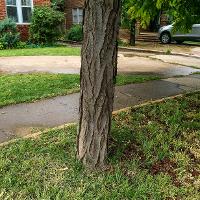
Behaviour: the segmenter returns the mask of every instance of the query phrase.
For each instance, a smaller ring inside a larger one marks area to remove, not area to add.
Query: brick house
[[[65,10],[66,20],[66,28],[68,29],[74,24],[81,24],[83,20],[83,14],[84,0],[65,0],[66,6]]]
[[[0,20],[7,18],[5,17],[9,17],[15,20],[17,24],[19,32],[21,33],[21,39],[25,41],[28,37],[28,29],[31,19],[31,14],[34,7],[35,6],[45,5],[49,5],[50,4],[50,0],[0,0]],[[65,4],[66,6],[65,10],[66,20],[66,28],[68,29],[74,24],[81,24],[83,20],[83,12],[84,0],[65,0]]]
[[[0,20],[2,20],[6,18],[7,17],[14,19],[14,20],[17,24],[18,29],[21,34],[21,39],[24,40],[28,38],[28,29],[31,19],[31,14],[34,7],[35,6],[44,5],[48,5],[50,4],[50,0],[0,0]]]

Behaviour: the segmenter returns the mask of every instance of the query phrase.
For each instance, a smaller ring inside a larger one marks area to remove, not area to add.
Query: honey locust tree
[[[144,28],[146,28],[148,26],[152,19],[154,19],[158,14],[161,9],[165,9],[164,10],[168,9],[168,3],[164,2],[166,1],[158,0],[122,0],[122,13],[121,17],[122,21],[122,26],[129,28],[130,32],[130,45],[135,45],[136,28],[135,27],[136,20],[140,20],[140,25]]]
[[[189,30],[194,23],[200,23],[200,0],[123,0],[123,5],[122,7],[123,9],[122,13],[126,13],[126,15],[129,19],[129,22],[132,22],[133,19],[139,19],[141,23],[141,26],[144,28],[149,25],[150,21],[154,18],[155,18],[159,11],[164,10],[162,11],[167,11],[170,16],[172,17],[174,24],[175,29],[184,30]]]
[[[80,114],[77,144],[77,158],[86,166],[93,169],[105,167],[105,161],[107,153],[108,138],[111,127],[111,120],[113,108],[114,92],[114,87],[117,71],[117,42],[119,25],[120,11],[120,7],[121,5],[120,0],[85,0],[84,18],[83,29],[84,36],[82,48],[81,71],[81,80],[80,103],[79,114]]]

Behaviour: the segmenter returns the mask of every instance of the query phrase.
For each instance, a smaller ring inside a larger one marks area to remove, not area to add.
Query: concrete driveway
[[[23,73],[38,72],[61,73],[75,74],[79,74],[81,63],[81,58],[78,56],[33,56],[29,57],[29,56],[23,57],[0,57],[0,73]],[[119,73],[144,74],[151,74],[158,75],[162,77],[168,77],[180,75],[188,75],[192,73],[200,70],[189,67],[184,66],[177,64],[171,64],[158,59],[161,58],[150,54],[139,54],[120,52],[118,62],[118,69]]]

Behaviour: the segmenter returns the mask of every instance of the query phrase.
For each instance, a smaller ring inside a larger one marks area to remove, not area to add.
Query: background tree
[[[135,25],[136,25],[136,21],[138,20],[140,21],[140,25],[142,28],[146,28],[150,23],[152,19],[153,19],[157,16],[161,9],[166,9],[168,5],[164,2],[148,0],[122,0],[122,17],[121,15],[122,21],[122,26],[124,26],[130,30],[130,45],[135,45],[136,35],[137,33]]]
[[[157,2],[156,1],[148,0],[124,0],[124,2],[126,5],[127,13],[130,19],[133,20],[133,19],[138,20],[136,19],[140,20],[141,26],[144,28],[149,25],[150,21],[156,16],[163,5],[162,3],[158,8]]]
[[[149,24],[151,20],[155,18],[159,11],[164,10],[162,11],[167,11],[172,18],[173,20],[175,29],[185,30],[189,30],[194,23],[200,23],[200,0],[154,0],[156,1],[148,0],[123,0],[123,4],[122,8],[125,9],[123,12],[126,12],[130,19],[139,19],[141,24],[141,27],[146,28]]]
[[[136,22],[136,18],[132,17],[128,12],[130,4],[130,0],[122,0],[122,5],[121,22],[121,26],[122,28],[126,28],[130,30],[130,45],[134,46],[135,45],[136,35],[136,26],[135,28]]]
[[[84,27],[83,25],[84,38],[82,48],[81,80],[80,105],[80,116],[77,143],[77,153],[78,159],[82,161],[84,165],[90,168],[104,168],[107,151],[108,138],[111,127],[111,120],[113,108],[114,92],[114,85],[117,69],[117,44],[119,25],[120,4],[120,0],[85,0]]]
[[[170,0],[169,4],[170,10],[171,8],[171,13],[173,17],[173,20],[175,24],[175,28],[177,29],[177,28],[181,30],[188,30],[191,28],[192,24],[199,24],[200,22],[200,0]],[[163,0],[161,0],[161,4]]]

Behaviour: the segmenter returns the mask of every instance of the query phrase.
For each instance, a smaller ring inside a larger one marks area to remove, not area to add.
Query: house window
[[[73,20],[73,24],[81,24],[83,21],[83,9],[79,8],[74,8],[76,9],[72,9]]]
[[[32,0],[6,0],[7,14],[8,18],[11,18],[16,22],[21,24],[26,23],[30,23],[31,19],[32,9],[33,7]]]

